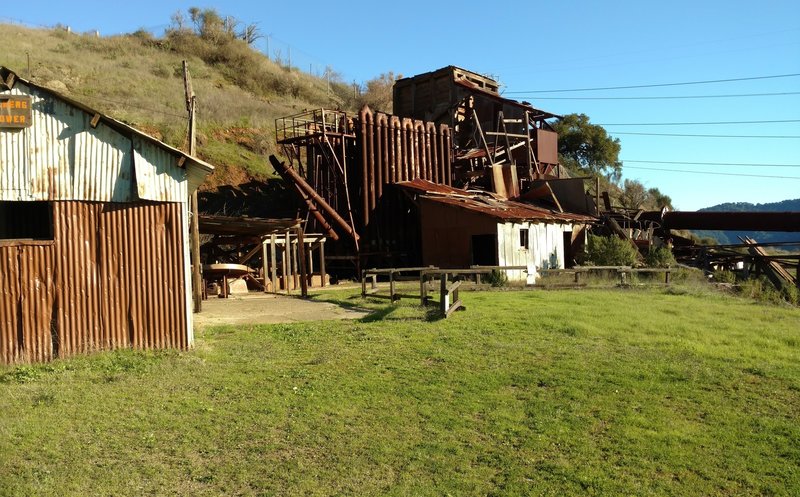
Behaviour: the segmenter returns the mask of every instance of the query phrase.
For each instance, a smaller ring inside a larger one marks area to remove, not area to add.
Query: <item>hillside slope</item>
[[[266,157],[275,151],[274,119],[319,106],[341,106],[341,102],[326,80],[283,67],[235,40],[225,53],[235,55],[210,65],[200,57],[214,55],[199,37],[185,34],[179,38],[156,39],[147,33],[102,37],[86,34],[69,33],[62,29],[36,29],[0,24],[0,36],[5,47],[0,54],[0,63],[38,84],[48,87],[126,122],[174,146],[185,149],[187,124],[181,64],[187,59],[198,103],[198,155],[217,166],[217,170],[203,187],[210,189],[222,184],[238,184],[253,179],[265,179],[272,174]],[[234,80],[237,73],[259,78],[260,94],[247,89],[248,81]],[[239,71],[245,65],[249,71]]]

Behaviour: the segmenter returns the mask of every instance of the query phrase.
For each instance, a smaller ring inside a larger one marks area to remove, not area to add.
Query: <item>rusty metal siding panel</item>
[[[53,342],[51,338],[52,309],[54,296],[53,287],[52,257],[53,251],[52,245],[5,245],[0,248],[0,314],[0,362],[8,363],[23,362],[40,362],[50,360],[53,355]]]
[[[557,143],[558,137],[557,133],[551,131],[540,129],[536,129],[537,149],[537,157],[539,161],[548,164],[558,164],[558,145]]]
[[[26,184],[27,176],[27,145],[29,130],[25,129],[0,132],[0,200],[6,200],[13,201],[26,199],[28,189]]]
[[[53,274],[53,256],[54,252],[52,244],[41,246],[30,246],[20,252],[20,273],[29,275],[19,283],[22,291],[21,310],[24,318],[23,327],[26,337],[26,353],[24,359],[28,362],[40,362],[51,360],[54,352],[53,348],[52,331],[53,318],[52,311],[55,294]]]
[[[55,202],[54,207],[54,240],[50,244],[0,244],[0,363],[36,362],[99,350],[129,347],[144,349],[170,347],[184,348],[190,345],[187,314],[190,310],[187,289],[185,242],[187,235],[182,203],[135,203]]]
[[[185,202],[188,197],[186,170],[178,166],[178,157],[166,150],[150,142],[135,136],[133,140],[134,160],[134,165],[138,198],[145,200],[160,201]]]
[[[18,248],[14,246],[0,246],[0,362],[7,363],[13,363],[18,361],[21,354],[20,345],[17,335],[20,325],[21,316],[19,311],[20,293],[19,265]]]

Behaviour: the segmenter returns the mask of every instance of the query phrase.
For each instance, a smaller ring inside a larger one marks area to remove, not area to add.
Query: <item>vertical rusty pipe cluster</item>
[[[404,118],[373,111],[366,106],[359,112],[357,129],[360,134],[358,138],[361,166],[359,172],[360,176],[362,220],[365,227],[369,222],[370,218],[381,199],[385,185],[420,178],[442,184],[451,185],[451,135],[449,127],[443,124],[438,126],[434,123]]]

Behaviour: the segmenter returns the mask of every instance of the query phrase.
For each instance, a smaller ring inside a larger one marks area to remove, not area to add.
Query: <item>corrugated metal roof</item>
[[[436,184],[420,179],[400,183],[396,186],[418,193],[424,199],[451,206],[484,214],[500,220],[531,220],[562,223],[569,222],[589,222],[595,219],[590,216],[566,212],[562,213],[530,204],[505,200],[484,192],[476,192],[458,189],[443,185]]]
[[[15,80],[10,94],[31,96],[32,126],[19,130],[3,130],[0,134],[0,200],[79,200],[112,202],[129,202],[139,200],[186,202],[189,192],[197,188],[204,178],[213,171],[213,166],[168,145],[136,129],[55,92],[14,76]],[[12,72],[2,66],[0,73],[4,81]],[[96,116],[99,120],[94,128],[91,123]]]

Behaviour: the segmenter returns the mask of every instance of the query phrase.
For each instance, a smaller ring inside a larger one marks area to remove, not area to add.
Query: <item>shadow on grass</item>
[[[317,295],[317,296],[310,297],[315,301],[329,303],[339,306],[348,310],[351,310],[363,312],[372,312],[376,309],[365,306],[363,300],[359,297],[349,297],[345,299],[325,297]],[[357,300],[359,302],[353,302]]]
[[[425,310],[425,318],[424,318],[426,322],[433,322],[442,321],[446,318],[442,313],[439,308],[439,304],[435,302],[429,305]]]
[[[313,295],[309,297],[315,301],[333,304],[348,310],[359,311],[357,312],[368,313],[368,315],[361,318],[357,321],[366,323],[380,321],[384,319],[397,309],[395,305],[389,304],[382,300],[363,298],[359,295],[353,295],[342,298],[325,295]],[[373,307],[378,304],[384,304],[379,307]]]
[[[419,295],[403,294],[398,294],[404,304],[397,302],[393,304],[389,303],[388,299],[368,296],[364,299],[360,294],[343,296],[326,294],[313,294],[309,297],[315,301],[333,304],[346,309],[367,313],[369,314],[357,321],[367,323],[398,319],[417,319],[427,322],[435,322],[443,319],[438,302],[432,300],[426,306],[412,305],[408,302],[419,300]],[[390,316],[400,308],[406,309],[415,308],[420,310],[420,315],[412,317],[401,316],[395,317]]]
[[[394,305],[388,305],[376,310],[373,309],[371,313],[363,318],[359,319],[359,322],[364,323],[369,323],[381,321],[385,319],[397,309]]]

